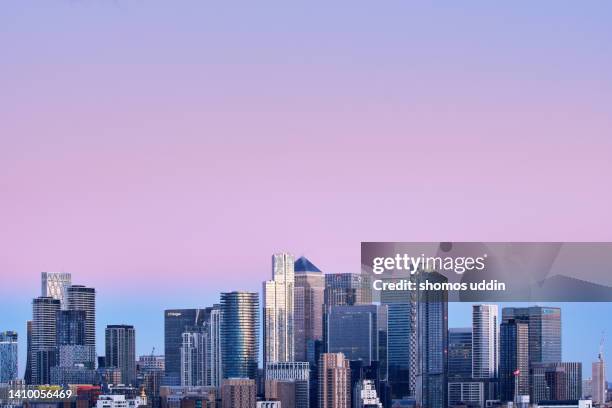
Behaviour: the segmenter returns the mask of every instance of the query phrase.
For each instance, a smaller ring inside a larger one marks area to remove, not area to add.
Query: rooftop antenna
[[[605,336],[605,331],[606,330],[602,331],[602,336],[600,342],[599,353],[598,357],[600,361],[603,361],[603,355]]]

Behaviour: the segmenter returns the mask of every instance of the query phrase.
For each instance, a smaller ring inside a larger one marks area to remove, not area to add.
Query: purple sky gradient
[[[612,159],[612,2],[600,1],[577,5],[571,2],[438,4],[342,2],[338,3],[215,5],[197,1],[151,2],[57,0],[41,3],[26,0],[6,2],[0,15],[0,215],[0,297],[25,317],[42,271],[72,271],[76,281],[97,287],[110,317],[118,301],[144,308],[140,295],[158,296],[159,310],[200,299],[207,305],[223,290],[256,289],[269,274],[270,253],[284,249],[308,256],[326,272],[358,272],[360,241],[519,240],[569,241],[612,240]],[[23,293],[27,301],[15,301],[15,293]]]

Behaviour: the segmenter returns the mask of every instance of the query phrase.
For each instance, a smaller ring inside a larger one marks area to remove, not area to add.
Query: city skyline
[[[584,347],[584,341],[572,341],[572,337],[567,335],[576,324],[584,323],[583,315],[587,313],[591,315],[599,313],[603,316],[607,309],[612,311],[612,303],[558,303],[564,311],[564,325],[569,323],[569,330],[563,330],[563,361],[579,361],[583,363],[583,370],[584,378],[590,377],[590,364],[597,360],[597,354],[593,350],[593,357],[589,357],[590,350]],[[163,318],[159,327],[153,322],[158,319],[152,318],[147,325],[141,325],[140,329],[146,334],[147,344],[136,343],[136,355],[146,355],[148,350],[154,347],[159,350],[163,350]],[[449,302],[449,328],[471,327],[472,321],[472,309],[474,304],[467,302],[463,303]],[[104,331],[100,328],[107,325],[126,324],[133,325],[136,331],[140,331],[138,325],[131,323],[128,318],[121,322],[115,317],[108,323],[96,322],[96,335],[98,343],[97,351],[99,355],[104,355]],[[19,374],[22,378],[25,368],[25,329],[22,336],[22,331],[8,327],[1,330],[15,330],[19,335]],[[574,332],[583,334],[590,331],[598,336],[592,340],[598,353],[603,329],[597,329],[588,323],[580,329]],[[531,303],[489,303],[499,306],[500,315],[502,308],[535,306]],[[216,299],[211,299],[205,307],[209,307],[219,302],[219,292]],[[262,363],[262,348],[261,343],[258,358],[260,367]],[[71,276],[76,282],[81,283],[80,277],[76,274]],[[121,304],[117,304],[118,309],[122,310],[121,315],[125,315],[125,311]],[[139,320],[138,312],[132,315],[132,320]],[[260,321],[258,336],[262,336],[262,326]],[[604,342],[604,356],[609,346]],[[566,322],[565,313],[569,313],[570,321]],[[163,317],[164,311],[169,310],[165,307],[159,312]],[[83,289],[83,286],[74,283],[74,287]],[[96,301],[98,304],[102,299],[98,295]],[[187,308],[197,307],[188,304]],[[28,306],[31,314],[31,302]],[[610,372],[609,365],[605,371]],[[96,310],[100,306],[96,304]],[[259,310],[260,316],[263,311]],[[565,344],[569,343],[569,347]]]

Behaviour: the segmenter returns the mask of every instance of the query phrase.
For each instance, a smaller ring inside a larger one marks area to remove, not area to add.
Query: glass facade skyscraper
[[[528,324],[529,332],[529,359],[530,363],[553,363],[562,361],[561,320],[561,309],[556,307],[532,306],[530,307],[515,307],[503,308],[502,313],[502,321],[516,320]]]
[[[96,343],[96,311],[95,290],[96,289],[79,285],[74,285],[67,287],[66,292],[67,309],[75,311],[80,310],[85,312],[85,335],[84,344],[88,346],[92,346],[95,351]]]
[[[66,290],[71,284],[71,273],[41,272],[41,297],[51,297],[60,301],[60,306],[63,310],[67,309]]]
[[[202,326],[206,318],[206,309],[201,309],[170,309],[164,311],[164,338],[165,360],[165,378],[164,383],[167,385],[172,385],[176,386],[180,385],[181,373],[181,354],[180,350],[183,342],[182,335],[188,327]]]
[[[294,360],[294,287],[295,283],[294,274],[294,256],[288,253],[279,253],[272,256],[272,280],[263,282],[263,330],[264,346],[263,350],[264,364],[268,362],[285,362]]]
[[[529,357],[530,353],[529,346],[529,328],[527,322],[511,319],[500,324],[500,353],[501,357],[499,374],[500,382],[500,395],[503,402],[513,401],[519,396],[529,395]]]
[[[325,275],[305,257],[301,257],[294,264],[295,279],[294,296],[294,339],[295,361],[307,361],[308,349],[313,346],[314,342],[323,338],[323,311],[325,280]]]
[[[472,306],[472,377],[475,379],[489,379],[498,377],[499,354],[498,305],[481,304]]]
[[[7,331],[3,332],[0,332],[0,383],[7,383],[17,378],[18,368],[18,334],[13,331]]]
[[[472,375],[472,328],[449,328],[448,365],[448,373],[449,381],[457,381],[470,379]]]
[[[259,346],[258,334],[259,330],[259,294],[253,292],[236,291],[221,293],[221,342],[223,374],[223,378],[246,378],[255,379],[257,374]]]
[[[56,328],[57,322],[57,313],[60,309],[60,300],[49,297],[38,297],[33,300],[33,310],[31,352],[31,380],[32,384],[48,384],[50,381],[50,367],[55,365],[55,361],[57,342]]]
[[[376,305],[355,305],[353,306],[331,306],[328,314],[326,331],[327,344],[326,351],[329,353],[343,353],[348,360],[354,361],[361,360],[364,366],[369,366],[373,361],[379,361],[378,350],[378,326],[377,322],[378,314]]]
[[[416,397],[417,406],[432,408],[447,408],[447,382],[448,322],[448,292],[443,290],[435,291],[425,291],[417,290],[417,336],[418,352],[417,356]],[[445,283],[447,279],[436,272],[419,272],[415,275],[418,284],[426,280],[432,283]]]

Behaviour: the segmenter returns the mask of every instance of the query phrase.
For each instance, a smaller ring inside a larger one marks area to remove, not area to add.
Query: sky
[[[326,272],[358,272],[360,241],[611,241],[612,233],[610,175],[612,171],[612,3],[602,0],[579,5],[568,1],[493,3],[482,1],[452,2],[282,2],[210,4],[198,1],[155,1],[10,0],[2,3],[0,26],[0,330],[16,329],[23,335],[32,297],[38,295],[40,271],[71,271],[75,281],[98,289],[99,326],[109,323],[134,323],[139,331],[138,353],[162,348],[162,310],[167,307],[198,306],[213,303],[221,291],[240,289],[257,290],[270,273],[270,254],[281,249],[308,256]],[[597,348],[602,325],[610,319],[595,318],[589,336]],[[582,333],[584,319],[568,320],[568,333]],[[582,352],[580,345],[565,342],[569,354]]]

